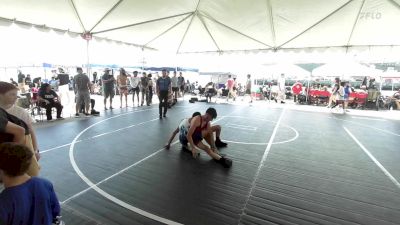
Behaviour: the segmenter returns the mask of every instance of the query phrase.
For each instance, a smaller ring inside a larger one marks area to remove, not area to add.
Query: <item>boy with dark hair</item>
[[[192,152],[193,157],[196,158],[198,154],[197,148],[204,151],[217,162],[221,164],[226,168],[230,168],[232,164],[232,160],[226,158],[219,155],[215,148],[215,142],[213,137],[213,133],[211,129],[211,121],[217,117],[217,113],[215,108],[209,107],[204,115],[199,115],[192,118],[190,122],[190,126],[187,135],[188,150]],[[207,146],[202,142],[203,138],[209,143],[211,147]]]
[[[183,147],[192,153],[193,157],[196,158],[199,154],[197,149],[203,150],[211,157],[217,162],[224,166],[225,168],[229,168],[232,164],[231,160],[220,155],[216,148],[216,143],[220,142],[220,147],[226,147],[226,143],[221,142],[219,138],[220,126],[219,126],[219,133],[214,128],[217,126],[211,126],[210,121],[217,117],[217,111],[213,108],[208,108],[205,115],[201,115],[200,113],[196,112],[192,115],[192,118],[182,120],[178,127],[172,134],[165,148],[169,149],[172,141],[177,133],[179,132],[179,140]],[[207,146],[202,142],[203,137],[211,147]],[[214,132],[218,133],[217,134],[217,141],[214,141]]]
[[[52,185],[48,180],[36,177],[31,177],[25,173],[30,165],[33,154],[30,149],[23,145],[8,142],[0,144],[0,176],[4,184],[5,189],[0,194],[0,224],[15,225],[25,224],[34,225],[64,224],[59,221],[60,215],[60,206]]]
[[[169,149],[172,142],[176,135],[177,134],[179,133],[179,139],[182,145],[182,147],[187,148],[187,139],[186,137],[189,130],[191,119],[197,116],[201,116],[201,112],[197,112],[193,113],[191,118],[186,118],[181,121],[179,125],[173,132],[168,142],[165,146],[167,150]],[[222,129],[220,125],[213,125],[212,127],[211,125],[212,138],[214,137],[213,135],[215,134],[212,133],[216,133],[215,143],[215,147],[227,147],[227,143],[221,141],[220,136],[221,132],[221,128]],[[211,139],[206,139],[207,142]],[[212,144],[208,142],[209,146],[210,145]]]

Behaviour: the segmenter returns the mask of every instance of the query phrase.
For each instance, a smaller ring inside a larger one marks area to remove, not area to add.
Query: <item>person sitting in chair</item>
[[[400,88],[398,91],[394,93],[392,97],[389,98],[390,100],[388,108],[391,109],[395,109],[400,110]]]
[[[57,119],[62,119],[61,114],[63,107],[57,94],[52,90],[50,85],[47,83],[43,83],[39,91],[38,98],[38,99],[40,107],[45,108],[46,112],[47,120],[50,121],[52,120],[52,108],[55,107],[57,111]]]
[[[212,82],[210,82],[206,84],[205,89],[205,95],[207,99],[207,102],[211,102],[211,100],[212,96],[216,95],[217,91],[216,92],[215,84]]]

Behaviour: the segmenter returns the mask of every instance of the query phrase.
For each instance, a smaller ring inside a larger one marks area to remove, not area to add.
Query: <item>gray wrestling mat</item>
[[[41,167],[41,176],[52,181],[62,206],[63,219],[68,225],[101,224],[199,224],[371,224],[400,224],[400,214],[400,125],[399,121],[358,119],[345,115],[305,112],[266,106],[242,106],[200,103],[192,104],[179,102],[177,106],[168,111],[168,117],[160,121],[158,117],[158,106],[122,109],[107,112],[100,117],[68,121],[50,126],[38,127],[37,132],[42,152]],[[208,106],[216,107],[218,114],[216,124],[223,125],[222,138],[230,144],[220,152],[233,160],[233,167],[227,170],[203,153],[196,161],[188,153],[181,151],[179,144],[173,145],[170,150],[163,150],[163,146],[180,120],[196,111],[204,113]]]

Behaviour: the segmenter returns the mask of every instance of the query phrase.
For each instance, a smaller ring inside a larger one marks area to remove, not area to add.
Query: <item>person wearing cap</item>
[[[229,168],[232,164],[232,160],[224,157],[221,157],[216,149],[212,130],[211,121],[217,117],[217,113],[215,108],[209,107],[204,115],[198,115],[192,118],[190,122],[189,129],[186,138],[187,140],[188,150],[192,152],[192,155],[195,159],[198,155],[197,149],[203,150],[218,163],[222,164],[225,168]],[[203,138],[209,142],[211,147],[208,146],[203,143]]]
[[[128,86],[127,81],[128,83],[128,77],[125,70],[122,68],[120,69],[120,73],[117,77],[117,87],[119,88],[120,100],[120,104],[121,102],[120,108],[122,108],[123,100],[123,94],[125,97],[126,107],[128,107],[127,100],[128,90]]]
[[[107,110],[106,104],[107,102],[107,98],[110,97],[110,101],[109,106],[110,109],[113,109],[112,104],[112,100],[114,96],[115,92],[114,87],[115,83],[115,79],[112,74],[108,73],[110,72],[110,69],[106,68],[104,71],[104,75],[102,77],[103,90],[104,98],[104,109]]]
[[[129,77],[130,85],[132,89],[132,94],[133,92],[132,99],[133,105],[134,107],[135,93],[137,97],[138,107],[140,104],[139,100],[139,96],[140,88],[139,90],[140,82],[140,78],[136,75],[138,75],[138,71],[134,71],[133,73],[133,77]]]
[[[171,92],[171,80],[167,75],[167,71],[168,70],[164,69],[162,71],[162,77],[158,78],[157,82],[156,83],[156,89],[157,95],[159,99],[159,118],[162,119],[162,115],[164,117],[166,117],[167,110],[168,106],[168,93]],[[162,114],[162,107],[164,107],[164,111]]]

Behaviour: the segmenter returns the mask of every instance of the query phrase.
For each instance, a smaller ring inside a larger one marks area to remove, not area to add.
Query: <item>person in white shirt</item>
[[[252,84],[251,76],[249,73],[247,76],[246,86],[245,95],[249,95],[250,97],[250,103],[254,102],[253,101],[253,97],[251,92],[251,88]]]
[[[130,85],[133,91],[132,99],[133,103],[133,105],[134,107],[135,93],[137,97],[138,107],[139,105],[139,94],[140,90],[139,88],[140,82],[140,78],[136,75],[138,75],[138,72],[136,71],[133,72],[133,77],[129,77]]]
[[[279,98],[281,103],[283,104],[285,103],[284,100],[286,96],[285,78],[285,75],[283,74],[281,74],[281,76],[278,80],[278,89],[279,87],[278,98]],[[275,102],[277,102],[276,98],[275,97]]]
[[[174,71],[173,76],[171,79],[171,84],[173,95],[175,100],[177,100],[178,96],[179,88],[178,83],[178,79],[176,71]]]

